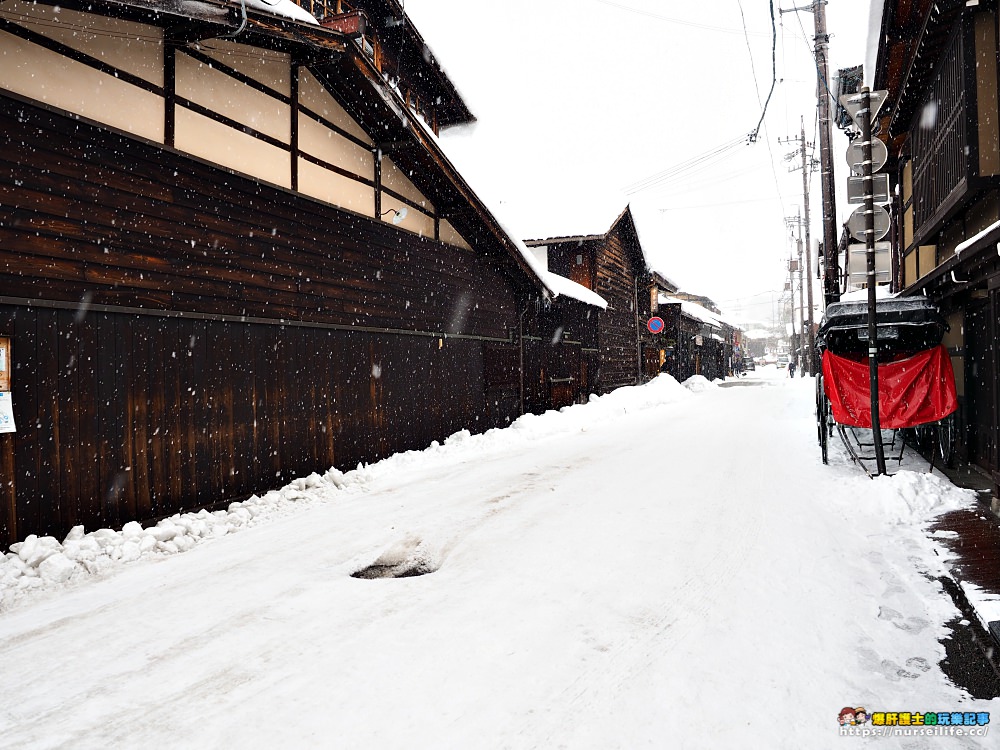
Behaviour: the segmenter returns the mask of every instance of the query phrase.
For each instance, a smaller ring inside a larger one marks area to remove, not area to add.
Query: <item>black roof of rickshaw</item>
[[[876,323],[879,328],[892,327],[902,333],[893,341],[888,340],[880,341],[880,349],[893,348],[904,350],[920,350],[939,344],[948,326],[936,305],[926,297],[880,298],[876,303]],[[828,348],[837,353],[859,349],[861,338],[856,333],[861,330],[868,331],[868,301],[832,302],[828,307],[819,328],[816,341],[817,347],[821,350]]]

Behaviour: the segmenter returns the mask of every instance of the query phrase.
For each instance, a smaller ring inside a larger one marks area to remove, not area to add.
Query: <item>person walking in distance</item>
[[[796,362],[794,358],[789,361],[788,368],[789,377],[794,378],[796,366]]]

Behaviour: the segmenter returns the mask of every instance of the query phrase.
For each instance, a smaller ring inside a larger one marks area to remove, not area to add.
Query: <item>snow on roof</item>
[[[522,222],[524,234],[532,239],[557,241],[590,240],[603,238],[623,214],[622,202],[611,203],[611,200],[601,200],[595,197],[593,202],[584,203],[580,202],[567,206],[560,206],[557,210],[541,213],[527,221]]]
[[[695,303],[665,295],[659,295],[658,301],[662,304],[670,304],[679,303],[683,314],[701,321],[715,327],[722,327],[722,322],[720,316]]]
[[[273,14],[287,17],[294,20],[315,25],[320,25],[315,17],[291,0],[245,0],[246,6],[258,10],[262,10]]]
[[[530,269],[549,293],[555,295],[557,291],[546,282],[544,277],[547,273],[546,266],[524,242],[518,238],[517,234],[510,229],[505,220],[500,217],[499,205],[494,205],[490,197],[479,193],[472,185],[467,175],[459,171],[457,167],[451,165],[455,172],[468,186],[482,208],[492,216],[493,220],[523,258]],[[422,117],[418,116],[410,118],[434,144],[445,159],[450,162],[450,158],[447,154],[440,138]]]
[[[722,314],[710,313],[715,317],[721,322],[731,327],[732,328],[741,330],[741,324],[736,322],[733,318],[727,315]]]
[[[559,243],[601,240],[610,232],[626,213],[630,214],[635,228],[640,250],[646,269],[657,274],[677,290],[681,286],[660,269],[654,267],[649,250],[650,244],[650,235],[643,232],[632,208],[632,203],[627,203],[624,209],[615,208],[616,213],[612,213],[611,206],[607,206],[607,211],[597,210],[588,210],[576,216],[565,214],[550,220],[547,226],[553,229],[557,226],[556,221],[563,227],[563,233],[551,232],[543,232],[535,233],[535,239],[525,240],[533,244],[542,243],[555,244]]]
[[[643,231],[641,227],[642,222],[637,217],[637,211],[631,211],[634,224],[639,241],[640,247],[646,267],[650,270],[658,274],[662,277],[676,289],[680,289],[680,285],[677,283],[665,273],[659,269],[654,267],[650,252],[652,244],[652,233]],[[628,209],[632,210],[632,205],[629,203]]]
[[[863,302],[868,300],[868,290],[865,288],[852,291],[841,295],[839,302]],[[876,299],[886,299],[895,297],[897,295],[890,292],[888,285],[880,284],[876,286]]]
[[[543,271],[541,277],[546,286],[558,296],[565,296],[605,310],[608,305],[607,301],[595,292],[567,278],[548,271]]]
[[[549,274],[545,266],[536,256],[532,250],[525,245],[523,241],[517,238],[497,215],[493,208],[480,198],[481,205],[492,215],[495,222],[506,235],[526,262],[530,269],[542,283],[546,290],[555,295],[559,293],[547,282],[545,277]]]

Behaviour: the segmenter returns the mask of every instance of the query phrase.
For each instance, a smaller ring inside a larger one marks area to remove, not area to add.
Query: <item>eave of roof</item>
[[[348,38],[341,32],[302,22],[289,17],[250,7],[246,7],[246,23],[243,22],[240,4],[221,0],[198,0],[194,2],[167,3],[162,0],[33,0],[38,3],[159,26],[165,29],[168,39],[175,43],[195,42],[200,40],[227,37],[240,29],[238,42],[260,44],[282,51],[307,49],[314,53],[339,55],[347,49]]]
[[[651,265],[642,242],[641,236],[632,213],[630,204],[625,207],[610,224],[608,229],[604,233],[580,235],[557,236],[524,240],[524,244],[529,247],[534,247],[565,244],[579,244],[589,242],[604,242],[627,218],[631,223],[641,261],[646,271],[652,271]],[[668,281],[665,276],[662,277]]]
[[[439,127],[445,128],[456,125],[472,123],[476,120],[454,83],[446,73],[430,47],[405,11],[404,6],[397,0],[349,0],[351,4],[365,11],[383,42],[391,40],[394,48],[403,49],[395,44],[407,46],[408,60],[414,61],[424,69],[428,76],[413,76],[409,86],[419,92],[422,82],[429,90],[428,94],[441,100],[436,106]],[[391,23],[397,19],[402,19],[403,24]]]
[[[606,238],[607,234],[597,234],[593,235],[583,235],[573,236],[555,237],[544,239],[538,239],[524,240],[524,244],[529,247],[534,247],[563,244],[601,241]]]
[[[433,137],[410,111],[394,89],[386,82],[370,60],[341,32],[252,9],[247,9],[248,25],[238,39],[245,43],[265,43],[269,48],[305,52],[311,63],[337,73],[355,71],[367,79],[377,97],[365,97],[362,93],[357,100],[370,112],[381,109],[367,120],[370,128],[376,119],[383,124],[393,123],[386,135],[407,140],[424,151],[463,203],[471,208],[477,219],[495,242],[523,274],[527,286],[544,295],[552,293],[510,236],[443,153]],[[182,34],[187,21],[200,39],[217,38],[242,26],[240,6],[221,0],[199,0],[169,8],[160,0],[36,0],[41,3],[159,25]]]
[[[452,193],[452,199],[462,202],[463,210],[450,215],[446,212],[442,217],[451,222],[462,236],[466,236],[462,226],[469,214],[463,207],[471,208],[476,219],[487,231],[491,239],[501,247],[533,284],[536,290],[545,293],[550,291],[523,254],[515,241],[446,156],[435,138],[409,110],[396,92],[382,77],[368,58],[361,55],[351,55],[352,68],[364,77],[386,107],[385,118],[380,126],[388,139],[398,143],[408,141],[419,147],[414,155],[414,149],[403,146],[393,157],[397,164],[411,163],[426,168],[432,166],[447,180],[447,187]],[[416,175],[410,175],[415,185],[424,189]],[[366,102],[371,101],[359,92],[359,96]],[[443,188],[439,182],[435,188],[438,192]],[[426,155],[426,159],[421,159],[420,154]]]

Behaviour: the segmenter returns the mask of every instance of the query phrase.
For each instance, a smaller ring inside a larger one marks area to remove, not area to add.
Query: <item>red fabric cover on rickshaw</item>
[[[942,419],[958,409],[954,375],[949,355],[943,345],[919,353],[906,359],[878,364],[879,404],[880,427],[886,429],[912,427]],[[833,417],[836,422],[847,426],[871,428],[871,406],[869,365],[867,359],[860,362],[836,355],[827,350],[823,354],[822,366],[825,392],[830,401]]]

